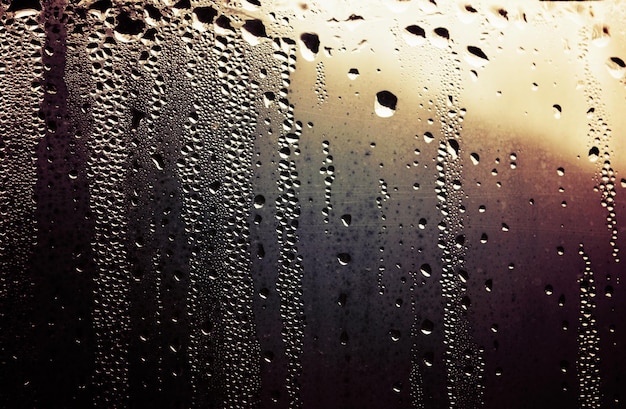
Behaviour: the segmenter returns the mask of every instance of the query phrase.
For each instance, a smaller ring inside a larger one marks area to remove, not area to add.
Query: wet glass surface
[[[10,408],[116,407],[271,408],[616,408],[623,407],[626,295],[621,285],[624,232],[624,170],[625,9],[619,1],[590,2],[296,1],[281,0],[122,2],[105,0],[72,2],[23,0],[1,4],[0,17],[0,406]]]

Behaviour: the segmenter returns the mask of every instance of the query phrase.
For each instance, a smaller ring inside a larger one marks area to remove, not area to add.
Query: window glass
[[[620,2],[372,0],[116,1],[13,0],[0,6],[0,350],[3,407],[388,408],[617,408],[623,406],[625,348],[621,250],[624,242],[624,102],[626,97],[624,28],[626,10]]]

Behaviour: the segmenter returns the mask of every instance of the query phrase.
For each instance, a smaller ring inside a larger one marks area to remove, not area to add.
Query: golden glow
[[[320,40],[320,52],[314,55],[299,42],[302,59],[294,76],[296,97],[301,99],[295,110],[302,116],[319,114],[326,118],[344,118],[338,99],[350,101],[351,118],[368,119],[373,127],[389,128],[389,121],[374,114],[374,94],[384,89],[393,92],[399,99],[394,121],[404,112],[406,121],[427,121],[420,112],[419,105],[441,95],[444,88],[442,72],[455,66],[460,70],[460,104],[467,109],[465,131],[471,134],[473,123],[492,131],[482,137],[487,145],[491,138],[524,140],[544,149],[558,149],[570,159],[585,158],[590,146],[588,121],[603,112],[613,131],[625,127],[621,111],[626,97],[623,68],[610,57],[626,58],[622,24],[624,13],[617,2],[470,2],[434,5],[431,1],[355,1],[277,1],[278,9],[290,9],[294,16],[290,21],[297,37],[302,33],[316,33]],[[315,65],[323,63],[329,97],[325,107],[310,108],[314,99]],[[623,163],[621,138],[610,138],[611,157],[614,162]],[[406,31],[412,25],[424,30],[424,36]],[[359,78],[350,78],[349,71],[352,67],[360,70]],[[439,27],[449,31],[449,39],[436,32]],[[595,113],[587,113],[590,107],[595,107]],[[468,46],[483,53],[468,51]],[[595,102],[587,101],[592,94]]]

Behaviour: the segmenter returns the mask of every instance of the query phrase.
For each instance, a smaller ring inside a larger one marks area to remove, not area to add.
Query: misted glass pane
[[[370,0],[116,1],[13,0],[0,5],[0,406],[8,408],[366,408],[621,408],[626,398],[626,295],[621,284],[620,248],[624,248],[626,88],[626,9],[621,2]]]

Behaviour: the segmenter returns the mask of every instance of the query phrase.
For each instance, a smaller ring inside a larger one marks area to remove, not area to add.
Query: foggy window
[[[624,236],[626,53],[623,24],[626,12],[621,2],[370,0],[366,1],[230,0],[219,1],[15,0],[0,5],[0,405],[7,408],[407,408],[615,408],[624,407],[626,295],[622,286]]]

